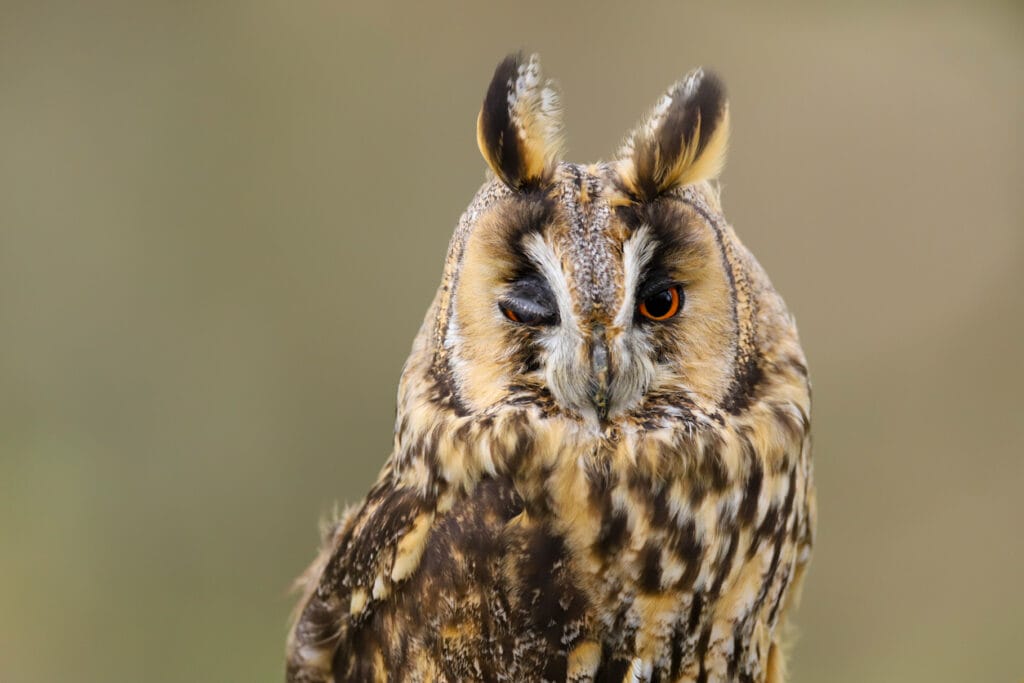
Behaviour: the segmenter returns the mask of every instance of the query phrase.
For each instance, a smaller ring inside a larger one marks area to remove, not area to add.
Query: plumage
[[[714,180],[722,165],[729,109],[720,80],[699,69],[668,91],[611,162],[583,166],[559,161],[557,109],[545,91],[536,58],[511,57],[498,66],[478,121],[478,142],[494,175],[484,183],[461,218],[451,241],[440,288],[419,332],[400,381],[394,450],[369,494],[326,534],[323,551],[301,580],[304,590],[287,648],[287,681],[782,681],[781,622],[810,556],[815,518],[810,448],[810,392],[806,364],[793,320],[766,275],[723,217]]]

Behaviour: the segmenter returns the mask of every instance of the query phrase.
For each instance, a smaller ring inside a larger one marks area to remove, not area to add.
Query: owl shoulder
[[[328,529],[320,555],[299,580],[303,593],[288,644],[288,681],[315,681],[340,675],[343,680],[374,680],[375,667],[415,656],[404,634],[439,632],[441,622],[459,620],[460,602],[468,598],[467,591],[485,592],[500,580],[498,560],[506,553],[506,527],[523,509],[510,481],[485,479],[467,493],[452,496],[438,495],[437,491],[407,485],[407,479],[386,470],[363,502],[345,513]]]

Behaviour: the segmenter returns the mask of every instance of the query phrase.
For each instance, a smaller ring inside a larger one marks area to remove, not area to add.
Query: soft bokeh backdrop
[[[794,682],[1019,681],[1024,674],[1024,354],[1024,144],[1024,12],[1015,4],[778,3],[517,3],[498,5],[372,2],[50,3],[3,0],[0,4],[0,681],[280,681],[292,579],[314,555],[319,517],[363,494],[388,452],[399,369],[438,280],[449,233],[484,175],[473,134],[477,108],[497,60],[518,47],[541,52],[547,71],[562,82],[571,157],[582,162],[608,156],[622,135],[669,83],[699,63],[717,68],[731,89],[734,135],[723,187],[726,211],[798,316],[814,379],[819,541],[804,596],[793,666]]]

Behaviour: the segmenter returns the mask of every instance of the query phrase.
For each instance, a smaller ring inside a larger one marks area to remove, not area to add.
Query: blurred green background
[[[725,212],[768,270],[798,318],[814,378],[819,540],[797,622],[793,681],[1019,681],[1024,674],[1024,370],[1021,336],[1024,331],[1024,12],[1015,4],[751,4],[507,3],[502,6],[325,2],[95,3],[1,1],[0,6],[0,681],[280,681],[292,579],[312,560],[319,521],[335,503],[359,499],[388,453],[399,370],[438,280],[450,230],[484,176],[474,137],[475,115],[494,66],[509,50],[537,50],[563,87],[571,159],[605,158],[665,86],[697,64],[715,67],[730,86],[734,136],[724,180]]]

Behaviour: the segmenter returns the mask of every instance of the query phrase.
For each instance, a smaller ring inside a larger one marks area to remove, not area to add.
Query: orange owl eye
[[[679,311],[681,300],[681,294],[679,285],[674,285],[644,298],[638,308],[640,314],[645,318],[656,321],[663,321],[672,317]]]
[[[502,305],[501,309],[504,315],[510,320],[514,322],[520,322],[520,320],[516,313],[510,308]]]

